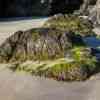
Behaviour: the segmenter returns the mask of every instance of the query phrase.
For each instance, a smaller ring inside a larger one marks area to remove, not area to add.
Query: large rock
[[[63,32],[59,30],[53,29],[32,29],[34,30],[30,30],[25,32],[19,31],[17,32],[5,41],[0,48],[0,55],[1,59],[0,60],[7,61],[18,61],[16,60],[23,61],[27,59],[30,60],[43,60],[59,58],[64,57],[64,55],[72,46],[72,42],[71,38],[72,38],[74,34],[72,34],[68,32]]]

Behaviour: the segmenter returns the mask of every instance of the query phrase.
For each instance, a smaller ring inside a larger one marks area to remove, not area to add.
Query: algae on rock
[[[13,62],[19,60],[17,61],[30,60],[28,59],[33,60],[42,60],[55,59],[59,58],[64,57],[64,54],[70,50],[71,47],[72,49],[72,44],[70,35],[67,31],[66,33],[62,31],[55,29],[44,28],[42,29],[34,29],[24,32],[21,31],[17,32],[5,41],[6,42],[2,44],[0,48],[0,54],[1,60],[3,59],[7,61]]]
[[[92,32],[92,30],[93,26],[91,22],[89,20],[81,18],[81,17],[74,15],[69,15],[65,14],[67,15],[56,15],[50,18],[44,25],[46,27],[53,28],[65,31],[71,31],[75,32],[75,33],[80,35],[83,36],[90,36],[95,34]]]

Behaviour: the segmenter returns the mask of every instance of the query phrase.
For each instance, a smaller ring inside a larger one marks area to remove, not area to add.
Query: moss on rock
[[[44,24],[45,27],[54,28],[65,31],[72,31],[76,33],[76,34],[80,34],[81,36],[85,36],[94,35],[93,31],[92,33],[92,28],[93,28],[92,24],[89,20],[81,18],[81,17],[74,15],[56,15],[52,17]]]
[[[8,62],[10,61],[11,62],[19,61],[32,60],[42,60],[55,59],[64,57],[65,52],[68,52],[72,47],[71,34],[68,32],[64,32],[60,30],[54,29],[44,28],[40,28],[42,29],[34,29],[23,32],[24,31],[19,31],[17,32],[6,40],[1,46],[0,49],[0,53],[1,61],[2,63],[2,59],[3,59]]]
[[[87,61],[87,57],[85,60],[76,61],[78,60],[69,61],[64,58],[59,58],[61,59],[58,59],[51,61],[52,60],[36,62],[29,61],[22,63],[18,65],[17,66],[17,67],[13,65],[11,68],[16,70],[19,71],[23,71],[33,74],[31,75],[36,75],[44,77],[52,78],[56,80],[67,81],[79,81],[86,80],[93,72],[96,68],[97,67],[96,64],[97,63],[95,59],[92,59]]]
[[[11,66],[11,68],[16,70],[19,71],[24,71],[30,73],[30,74],[44,77],[52,78],[57,80],[66,81],[81,81],[85,80],[91,76],[96,70],[98,67],[98,63],[95,57],[92,56],[90,50],[88,48],[82,47],[75,47],[72,49],[71,50],[69,54],[71,54],[71,57],[65,56],[65,58],[61,58],[52,60],[48,59],[50,60],[41,61],[43,60],[39,61],[29,61],[17,64],[17,68],[16,66]]]

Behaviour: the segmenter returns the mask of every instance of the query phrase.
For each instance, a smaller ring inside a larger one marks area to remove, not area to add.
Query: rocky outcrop
[[[77,45],[80,46],[80,45],[83,46],[84,44],[82,37],[88,36],[92,36],[95,34],[92,34],[91,29],[92,28],[91,23],[90,23],[86,20],[84,20],[76,16],[59,15],[57,16],[51,17],[44,25],[45,28],[36,29],[32,29],[24,32],[25,31],[19,31],[17,32],[6,40],[0,47],[0,57],[1,62],[4,61],[23,61],[28,59],[29,60],[44,60],[61,58],[65,57],[65,55],[69,53],[69,52],[72,48],[72,47]]]
[[[84,15],[88,15],[91,10],[96,4],[97,0],[83,0],[83,3],[80,8],[80,13]]]
[[[99,25],[100,25],[100,0],[84,0],[84,2],[80,9],[81,14],[83,15],[87,15],[89,20],[91,20],[92,23],[93,21],[94,26]]]
[[[49,20],[45,22],[44,27],[46,27],[58,29],[64,31],[72,31],[76,33],[77,34],[78,34],[83,37],[84,35],[84,37],[87,36],[92,36],[96,35],[92,32],[93,26],[93,24],[87,19],[85,19],[76,15],[61,14],[60,14],[53,16],[48,19]]]
[[[73,80],[79,81],[86,80],[89,76],[90,75],[88,67],[90,66],[84,67],[80,64],[82,63],[74,62],[69,62],[62,58],[63,59],[52,60],[54,61],[42,62],[36,62],[38,63],[29,61],[23,63],[14,65],[10,67],[13,71],[16,70],[22,71],[23,69],[25,72],[29,72],[33,75],[36,75],[44,77],[52,78],[60,81],[75,81]]]
[[[89,49],[82,47],[83,48],[78,48],[70,50],[73,53],[71,57],[68,57],[68,56],[64,58],[62,58],[44,61],[29,61],[17,63],[10,66],[10,70],[11,69],[14,71],[24,71],[29,73],[33,75],[36,75],[44,77],[52,78],[57,80],[66,81],[80,81],[85,80],[91,76],[92,73],[93,75],[97,67],[97,62],[95,58],[92,57],[90,53],[91,53]],[[70,53],[67,54],[70,55]]]
[[[72,40],[71,38],[76,35],[72,34],[74,33],[65,32],[59,31],[61,30],[49,29],[32,29],[34,30],[30,30],[25,32],[20,31],[16,32],[16,33],[5,41],[0,48],[0,60],[3,61],[1,60],[8,61],[16,61],[18,60],[23,61],[27,59],[34,60],[41,60],[52,59],[64,57],[65,53],[68,52],[68,48],[69,50],[72,46]]]

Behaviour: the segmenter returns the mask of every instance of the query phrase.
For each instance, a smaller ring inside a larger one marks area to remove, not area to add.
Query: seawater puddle
[[[99,39],[95,37],[86,37],[83,39],[86,44],[90,47],[92,48],[96,48],[100,47],[100,39]]]
[[[86,43],[88,47],[92,49],[92,53],[96,56],[97,59],[100,59],[100,39],[93,36],[91,37],[87,37],[83,38],[84,42]]]

